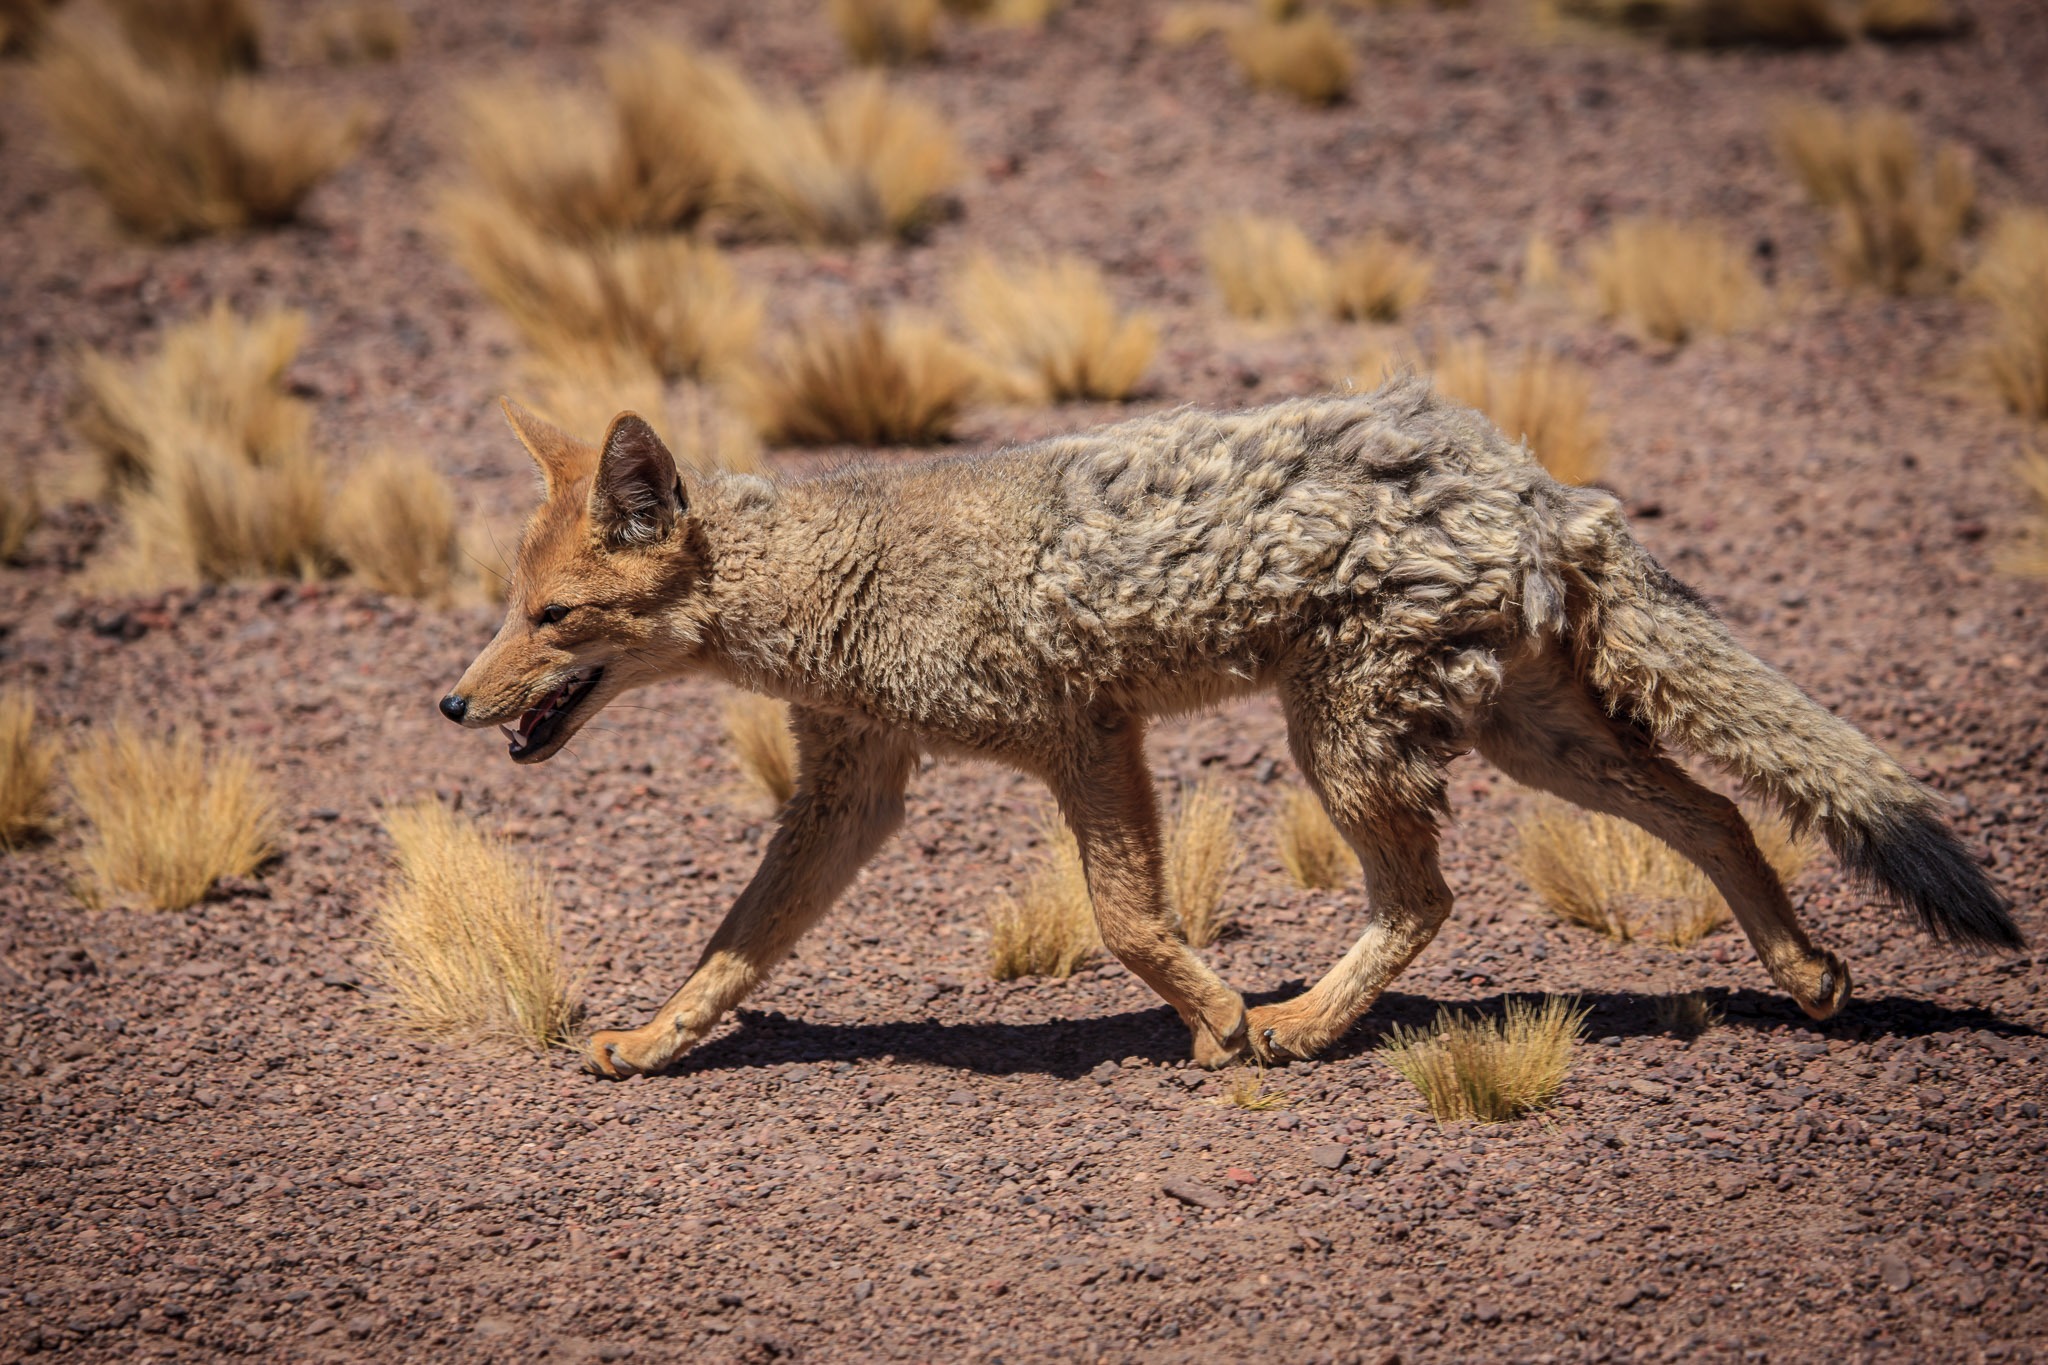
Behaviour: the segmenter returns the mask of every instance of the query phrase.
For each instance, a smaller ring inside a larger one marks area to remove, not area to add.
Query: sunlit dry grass
[[[1998,566],[2006,572],[2048,579],[2048,451],[2037,447],[2023,453],[2015,465],[2015,472],[2029,495],[2021,538],[2002,551]]]
[[[739,172],[738,200],[766,228],[809,240],[838,243],[911,234],[924,226],[965,171],[959,144],[945,118],[924,102],[892,90],[878,73],[861,73],[828,88],[816,113],[798,104],[752,101],[740,111],[736,136],[745,153]]]
[[[143,236],[165,240],[290,220],[310,191],[349,158],[366,126],[361,114],[335,115],[299,94],[240,78],[219,81],[147,65],[112,34],[84,19],[67,15],[50,26],[40,46],[32,83],[59,141],[125,225]]]
[[[334,500],[331,521],[332,544],[351,572],[376,590],[418,599],[443,599],[454,584],[458,560],[455,499],[447,483],[426,458],[385,450],[374,453],[349,472]]]
[[[395,873],[376,907],[372,938],[379,961],[378,974],[403,1024],[420,1032],[462,1040],[491,1040],[542,1049],[571,1043],[578,1018],[579,980],[563,957],[557,907],[537,868],[501,841],[434,801],[390,810],[384,824],[396,847]]]
[[[1177,914],[1183,938],[1193,947],[1207,947],[1235,928],[1235,918],[1224,906],[1224,891],[1242,859],[1235,834],[1235,815],[1228,788],[1221,783],[1207,782],[1182,789],[1176,814],[1165,840],[1165,888],[1168,904]]]
[[[1246,81],[1256,88],[1280,90],[1310,105],[1330,105],[1346,97],[1358,63],[1350,43],[1325,12],[1318,10],[1278,18],[1264,12],[1223,30],[1226,47]]]
[[[1242,213],[1216,220],[1203,229],[1200,246],[1210,275],[1228,311],[1240,317],[1285,321],[1328,308],[1331,295],[1331,265],[1319,248],[1295,224],[1276,218]]]
[[[23,555],[29,535],[40,522],[42,509],[38,485],[33,475],[23,466],[0,470],[0,564],[17,564]]]
[[[1396,321],[1426,296],[1433,268],[1421,252],[1383,233],[1375,232],[1339,247],[1330,271],[1330,307],[1337,319],[1382,322]]]
[[[1395,1024],[1378,1049],[1379,1058],[1419,1090],[1432,1115],[1441,1121],[1505,1122],[1547,1106],[1556,1096],[1570,1070],[1572,1051],[1590,1009],[1573,1000],[1547,996],[1541,1005],[1518,999],[1509,1001],[1500,1021],[1442,1010],[1429,1030],[1412,1030]]]
[[[1098,266],[1075,257],[1005,269],[986,256],[977,256],[962,270],[953,287],[956,310],[970,334],[993,363],[1008,373],[1018,392],[1056,401],[1074,399],[1123,400],[1138,386],[1157,346],[1160,331],[1151,317],[1120,314]]]
[[[849,57],[863,65],[900,65],[930,58],[936,50],[936,28],[940,7],[939,0],[828,0],[827,13]]]
[[[110,486],[150,478],[153,449],[165,428],[190,425],[218,436],[251,462],[260,463],[306,445],[312,412],[307,402],[288,393],[283,377],[304,340],[305,314],[291,310],[272,310],[243,319],[222,300],[203,315],[166,328],[154,354],[131,363],[104,352],[86,351],[78,359],[82,394],[73,425],[80,438],[98,452]]]
[[[1295,883],[1307,889],[1332,889],[1350,880],[1359,871],[1359,861],[1313,793],[1296,788],[1283,795],[1276,826],[1276,840],[1281,863]]]
[[[1251,1069],[1240,1069],[1223,1091],[1213,1102],[1220,1106],[1238,1108],[1256,1112],[1264,1112],[1287,1107],[1293,1102],[1289,1091],[1268,1088],[1265,1068],[1260,1064]]]
[[[537,352],[546,355],[601,346],[638,359],[665,377],[719,375],[733,368],[752,348],[761,318],[761,300],[738,282],[716,246],[677,235],[627,236],[584,245],[553,237],[510,213],[488,194],[458,191],[443,198],[439,217],[453,257],[487,295],[503,309]]]
[[[1586,262],[1596,307],[1603,317],[1629,320],[1651,338],[1677,344],[1699,335],[1737,333],[1761,320],[1769,299],[1741,251],[1716,226],[1637,217],[1618,222],[1609,237],[1589,250]]]
[[[1703,872],[1668,846],[1627,821],[1580,810],[1549,798],[1539,798],[1520,822],[1517,869],[1548,908],[1560,918],[1623,942],[1645,937],[1672,947],[1690,947],[1731,919],[1729,907]],[[1811,859],[1811,847],[1774,813],[1751,813],[1751,828],[1761,852],[1783,881],[1791,881]]]
[[[1962,15],[1948,0],[1864,0],[1857,17],[1862,32],[1875,39],[1893,41],[1914,41],[1954,36],[1963,29]]]
[[[981,374],[957,343],[934,324],[901,318],[886,323],[865,312],[851,321],[816,319],[795,328],[748,383],[746,400],[764,437],[772,443],[800,444],[919,445],[946,440],[962,410],[981,386]]]
[[[798,759],[786,703],[750,692],[734,692],[722,707],[726,736],[742,774],[760,795],[779,811],[795,793],[798,774]]]
[[[1659,996],[1654,1003],[1654,1013],[1657,1026],[1662,1032],[1686,1039],[1697,1038],[1721,1024],[1722,1017],[1702,990]]]
[[[314,54],[335,66],[397,61],[410,46],[414,36],[412,24],[404,10],[391,0],[330,0],[311,20],[301,41]]]
[[[253,70],[261,64],[261,22],[256,0],[103,0],[114,13],[131,48],[150,68],[214,79],[231,72]]]
[[[989,914],[990,974],[997,981],[1029,975],[1068,978],[1102,947],[1078,845],[1070,829],[1055,815],[1048,815],[1039,826],[1042,854],[1020,894],[1002,897]]]
[[[560,349],[527,363],[514,387],[524,403],[561,429],[592,445],[600,443],[614,416],[629,410],[647,419],[678,459],[701,472],[764,473],[760,438],[754,429],[702,384],[668,384],[640,359],[601,347]]]
[[[0,690],[0,850],[11,850],[47,831],[54,814],[52,782],[60,746],[39,728],[35,699],[26,687],[15,686]]]
[[[202,900],[219,877],[250,875],[271,854],[278,831],[273,791],[247,755],[233,748],[207,748],[195,731],[176,731],[165,737],[145,733],[131,722],[118,721],[81,741],[63,765],[78,806],[90,826],[80,858],[91,880],[84,892],[95,903],[133,893],[157,909],[181,909]]]
[[[1786,107],[1776,118],[1774,131],[1780,154],[1814,201],[1837,214],[1832,250],[1838,272],[1848,281],[1875,285],[1895,294],[1946,287],[1957,275],[1957,249],[1975,211],[1975,182],[1970,162],[1960,145],[1944,142],[1927,151],[1912,120],[1889,109],[1864,109],[1849,115],[1823,104],[1809,103]]]
[[[2048,209],[2008,209],[1995,221],[1980,262],[1965,280],[1965,292],[1990,304],[1995,318],[1989,338],[1978,347],[1977,360],[1988,383],[2014,413],[2038,419],[2048,418]]]
[[[1524,441],[1553,477],[1570,484],[1586,484],[1598,478],[1606,467],[1606,420],[1592,410],[1590,375],[1583,369],[1540,348],[1526,348],[1512,364],[1496,365],[1482,339],[1473,338],[1450,344],[1438,355],[1433,371],[1434,384],[1445,394],[1479,409],[1512,440]]]

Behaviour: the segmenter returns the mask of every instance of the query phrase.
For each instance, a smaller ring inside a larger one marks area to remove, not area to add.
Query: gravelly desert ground
[[[906,832],[748,1010],[668,1075],[605,1084],[575,1061],[430,1045],[397,1033],[364,966],[364,926],[388,856],[379,807],[432,791],[516,838],[555,878],[594,1025],[638,1023],[679,980],[762,847],[767,814],[735,777],[711,686],[680,682],[616,707],[550,766],[522,770],[431,707],[495,624],[481,609],[431,609],[342,586],[253,584],[139,600],[90,593],[105,512],[56,508],[21,569],[0,574],[0,681],[27,681],[74,728],[125,714],[250,746],[284,791],[289,834],[278,862],[188,913],[83,909],[69,887],[76,830],[1,862],[0,1358],[370,1360],[2030,1360],[2048,1357],[2048,1012],[2035,959],[1956,957],[1893,925],[1823,859],[1794,888],[1804,922],[1853,963],[1860,998],[1828,1025],[1806,1022],[1730,933],[1688,951],[1604,942],[1550,921],[1509,865],[1519,793],[1470,758],[1457,766],[1446,873],[1462,900],[1448,930],[1334,1055],[1265,1077],[1289,1103],[1255,1113],[1215,1103],[1230,1081],[1184,1068],[1180,1025],[1121,966],[998,986],[983,971],[983,911],[1027,865],[1039,791],[997,770],[937,767],[919,779]],[[1203,279],[1194,238],[1216,210],[1286,211],[1326,238],[1378,225],[1413,235],[1437,260],[1437,289],[1406,337],[1543,338],[1590,368],[1614,425],[1612,483],[1653,550],[1712,597],[1755,650],[1912,761],[2042,939],[2048,674],[2041,586],[1992,571],[2021,514],[2008,465],[2028,433],[1958,378],[1976,311],[1952,298],[1893,300],[1834,288],[1821,258],[1822,224],[1772,163],[1766,111],[1795,92],[1902,106],[1975,152],[1987,201],[2048,200],[2048,13],[2024,0],[1972,0],[1973,32],[1952,43],[1797,54],[1680,54],[1599,38],[1539,41],[1505,0],[1461,12],[1341,13],[1364,58],[1353,102],[1325,112],[1242,93],[1218,50],[1158,47],[1156,6],[1077,3],[1043,34],[951,29],[941,62],[901,78],[952,115],[976,169],[928,244],[824,253],[766,245],[733,253],[781,316],[865,299],[939,303],[944,273],[976,247],[1082,251],[1162,319],[1167,340],[1142,403],[1244,404],[1317,389],[1345,371],[1361,337],[1331,325],[1264,331],[1226,320]],[[385,443],[428,452],[483,518],[518,515],[531,479],[489,403],[513,367],[511,333],[432,246],[424,206],[448,173],[444,112],[454,82],[510,68],[583,76],[600,41],[647,24],[729,52],[764,84],[813,88],[843,66],[809,3],[419,6],[420,42],[396,67],[284,72],[320,98],[369,100],[385,120],[370,150],[314,197],[307,223],[266,235],[151,249],[119,238],[0,67],[0,445],[61,471],[75,345],[133,348],[214,297],[307,308],[313,328],[292,380],[317,400],[319,438],[343,457]],[[1574,249],[1618,213],[1712,216],[1753,237],[1781,292],[1778,318],[1752,334],[1665,351],[1505,286],[1532,227]],[[1247,929],[1209,954],[1230,982],[1264,1000],[1316,977],[1358,929],[1357,894],[1300,892],[1279,872],[1270,818],[1292,777],[1277,712],[1263,703],[1163,727],[1152,740],[1161,783],[1218,776],[1236,799],[1248,857],[1229,894]],[[1507,1126],[1437,1125],[1371,1050],[1385,1025],[1544,990],[1584,996],[1591,1030],[1556,1109]],[[1113,417],[1090,407],[976,413],[966,450]],[[1655,998],[1699,988],[1726,1022],[1690,1044],[1658,1031]]]

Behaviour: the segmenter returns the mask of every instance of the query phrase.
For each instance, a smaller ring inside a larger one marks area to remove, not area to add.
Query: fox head
[[[535,763],[552,757],[591,718],[621,692],[679,674],[688,667],[702,643],[707,616],[702,530],[692,513],[692,483],[650,426],[632,412],[617,415],[597,449],[574,439],[507,400],[503,410],[519,440],[540,468],[545,499],[521,534],[504,623],[439,706],[449,719],[472,728],[501,724],[514,762]]]

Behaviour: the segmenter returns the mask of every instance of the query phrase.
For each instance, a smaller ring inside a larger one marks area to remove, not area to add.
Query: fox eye
[[[572,609],[569,605],[553,604],[544,608],[539,617],[540,622],[544,624],[556,624],[563,620]]]

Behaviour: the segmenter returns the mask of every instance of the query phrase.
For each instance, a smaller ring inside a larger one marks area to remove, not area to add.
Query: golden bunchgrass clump
[[[1265,1068],[1262,1064],[1248,1070],[1240,1069],[1220,1095],[1212,1102],[1220,1106],[1239,1108],[1254,1112],[1264,1112],[1286,1107],[1293,1102],[1289,1091],[1267,1088]]]
[[[31,693],[24,687],[11,687],[0,692],[0,850],[10,850],[46,831],[53,815],[52,778],[57,760],[58,744],[38,732],[36,704]]]
[[[1277,820],[1276,837],[1281,864],[1297,884],[1308,889],[1332,889],[1345,883],[1360,870],[1357,857],[1331,820],[1319,799],[1308,791],[1293,788],[1284,795]]]
[[[143,61],[110,31],[69,15],[51,24],[39,48],[33,84],[61,144],[104,195],[117,218],[142,236],[163,240],[288,221],[312,189],[352,156],[365,128],[360,112],[339,117],[298,95],[237,77],[221,80]]]
[[[1954,36],[1962,27],[1962,19],[1949,0],[1864,0],[1858,18],[1862,33],[1879,40],[1914,41]]]
[[[1120,315],[1098,266],[1073,256],[1006,270],[986,256],[976,256],[955,280],[954,299],[959,316],[984,353],[1009,376],[1017,392],[1043,400],[1123,400],[1137,387],[1157,346],[1160,331],[1151,317]]]
[[[1980,262],[1965,280],[1965,292],[1991,305],[1995,320],[1989,339],[1980,346],[1977,359],[1987,380],[2012,411],[2036,419],[2048,419],[2048,209],[2025,208],[2008,210],[1995,221]],[[2048,498],[2048,487],[2037,486],[2037,491]]]
[[[90,880],[84,891],[91,904],[132,893],[155,908],[180,909],[200,901],[220,877],[250,875],[272,854],[277,828],[274,794],[248,755],[231,748],[208,749],[193,731],[175,732],[163,739],[143,732],[128,720],[92,735],[74,749],[64,765],[78,806],[90,825],[81,856]]]
[[[680,235],[624,236],[584,245],[547,234],[523,218],[504,212],[501,201],[486,192],[456,191],[441,201],[440,220],[454,258],[488,296],[500,305],[536,351],[545,356],[596,349],[612,353],[615,368],[650,367],[665,377],[719,375],[731,369],[753,346],[762,314],[760,297],[739,284],[718,248]]]
[[[0,564],[18,563],[24,552],[29,534],[41,520],[42,508],[37,484],[27,469],[19,466],[4,471],[4,482],[0,482]]]
[[[593,445],[600,444],[614,416],[629,410],[649,420],[676,457],[700,473],[764,473],[760,440],[752,425],[734,414],[703,385],[685,383],[669,386],[649,366],[619,363],[619,357],[601,348],[575,349],[563,348],[525,365],[514,387],[528,406],[572,436]]]
[[[386,450],[376,452],[356,466],[343,482],[332,509],[332,543],[351,572],[377,591],[424,599],[445,597],[454,582],[458,557],[455,500],[447,484],[427,459]]]
[[[1314,11],[1277,17],[1263,12],[1225,29],[1225,46],[1247,82],[1256,88],[1283,91],[1310,105],[1330,105],[1347,96],[1357,63],[1351,45],[1325,12]]]
[[[1277,218],[1241,213],[1216,220],[1203,229],[1200,246],[1211,277],[1230,313],[1243,317],[1286,322],[1328,308],[1331,295],[1331,265],[1320,249],[1294,224]]]
[[[1657,1027],[1667,1034],[1686,1039],[1696,1038],[1718,1026],[1723,1018],[1702,990],[1687,993],[1658,996],[1653,1007]]]
[[[215,435],[252,463],[265,463],[307,443],[311,414],[308,404],[288,392],[283,379],[304,338],[306,315],[293,310],[271,310],[244,320],[222,300],[203,315],[165,330],[155,356],[132,364],[94,350],[81,354],[79,365],[83,394],[73,425],[82,439],[97,451],[110,486],[151,478],[153,453],[165,428],[190,424]]]
[[[1394,322],[1418,304],[1427,293],[1433,267],[1419,251],[1381,232],[1373,232],[1338,249],[1330,273],[1330,309],[1339,320]]]
[[[1627,821],[1578,809],[1549,798],[1540,798],[1521,822],[1516,860],[1519,873],[1556,916],[1625,943],[1643,937],[1678,949],[1692,946],[1731,919],[1730,908],[1703,872],[1670,847]],[[1752,831],[1767,862],[1789,883],[1811,859],[1811,845],[1794,835],[1786,821],[1772,813],[1754,813],[1750,818]]]
[[[1929,155],[1911,119],[1886,109],[1866,109],[1847,115],[1826,105],[1808,102],[1781,110],[1773,127],[1780,154],[1813,201],[1837,214],[1832,251],[1839,274],[1851,282],[1872,284],[1894,294],[1945,287],[1956,278],[1958,245],[1975,212],[1975,182],[1970,162],[1960,145],[1942,141]]]
[[[738,144],[746,149],[736,193],[741,205],[762,227],[808,240],[837,243],[913,234],[930,220],[944,195],[959,181],[964,165],[959,145],[944,116],[925,103],[893,91],[877,73],[861,73],[828,88],[816,113],[798,104],[751,101],[739,111]]]
[[[1234,831],[1235,817],[1228,789],[1219,783],[1207,782],[1182,789],[1177,815],[1165,838],[1165,887],[1168,904],[1178,916],[1182,937],[1196,949],[1211,945],[1235,927],[1234,916],[1222,907],[1224,890],[1242,860]]]
[[[378,973],[399,1016],[408,1027],[437,1036],[513,1043],[539,1049],[570,1044],[578,1019],[579,981],[564,959],[556,906],[539,871],[505,844],[438,803],[430,801],[389,811],[384,824],[396,847],[395,875],[376,907],[373,937],[380,964]]]
[[[1215,220],[1205,229],[1200,243],[1210,274],[1228,310],[1238,316],[1287,322],[1308,313],[1325,313],[1339,320],[1393,322],[1425,296],[1433,269],[1422,253],[1379,231],[1340,245],[1333,262],[1298,226],[1279,218],[1242,214]]]
[[[1101,944],[1078,844],[1070,829],[1055,815],[1048,815],[1039,825],[1044,854],[1019,895],[1003,897],[989,914],[990,973],[998,981],[1029,975],[1069,978],[1100,949]]]
[[[1565,483],[1585,484],[1599,477],[1606,465],[1606,421],[1591,410],[1591,377],[1581,368],[1538,347],[1525,350],[1511,366],[1495,366],[1482,339],[1473,338],[1446,346],[1433,367],[1433,383],[1445,394],[1479,409],[1512,440],[1522,441],[1553,476]]]
[[[261,28],[255,0],[106,0],[135,54],[151,68],[214,79],[230,72],[253,70],[261,64]]]
[[[2004,571],[2031,577],[2048,578],[2048,452],[2037,447],[2026,451],[2017,462],[2016,473],[2027,489],[2029,506],[2024,522],[2024,537],[2004,550],[2000,557],[1999,566]]]
[[[1603,317],[1628,319],[1651,338],[1675,344],[1703,334],[1726,334],[1743,330],[1760,320],[1767,307],[1767,294],[1742,254],[1719,229],[1707,224],[1636,218],[1618,221],[1608,239],[1590,249],[1586,263],[1596,307]]]
[[[900,318],[887,323],[865,312],[850,322],[821,319],[799,326],[748,382],[746,400],[764,437],[771,442],[804,445],[921,445],[946,440],[963,408],[982,385],[982,376],[958,343],[932,323]]]
[[[785,702],[750,692],[736,692],[725,701],[723,713],[726,736],[741,771],[753,788],[778,810],[795,794],[799,762]]]
[[[1572,1052],[1590,1009],[1573,1000],[1547,996],[1540,1006],[1521,999],[1510,1000],[1500,1021],[1442,1010],[1430,1030],[1413,1030],[1397,1025],[1389,1030],[1379,1049],[1380,1059],[1419,1089],[1432,1115],[1441,1121],[1506,1122],[1550,1104],[1569,1072]]]
[[[392,0],[331,0],[314,17],[304,32],[304,45],[314,56],[338,66],[397,61],[411,45],[415,33],[408,15]]]
[[[851,59],[863,65],[898,65],[929,59],[936,50],[936,25],[940,10],[939,0],[828,0],[827,13]]]

